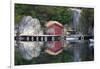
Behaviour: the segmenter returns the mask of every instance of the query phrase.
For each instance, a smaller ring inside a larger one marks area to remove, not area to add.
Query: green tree
[[[83,9],[82,9],[80,22],[79,27],[80,31],[84,34],[88,34],[89,31],[88,31],[91,26],[93,29],[94,25],[94,9],[92,8],[86,8],[88,9],[85,8]]]

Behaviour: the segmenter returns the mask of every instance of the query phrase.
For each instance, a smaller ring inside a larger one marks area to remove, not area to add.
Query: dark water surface
[[[54,63],[61,63],[74,62],[89,61],[93,61],[94,59],[94,46],[90,46],[90,45],[89,41],[82,41],[78,42],[66,42],[65,41],[64,46],[63,50],[64,48],[63,52],[55,56],[51,55],[48,54],[44,52],[44,50],[43,48],[39,56],[39,57],[34,58],[31,60],[26,60],[22,58],[17,48],[15,48],[15,65],[24,65],[35,64],[39,64]]]

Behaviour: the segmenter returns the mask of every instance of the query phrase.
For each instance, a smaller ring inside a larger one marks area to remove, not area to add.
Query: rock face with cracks
[[[41,26],[39,20],[35,18],[33,18],[30,16],[24,16],[18,26],[18,28],[17,32],[19,32],[19,36],[26,35],[34,36],[35,35],[42,35],[43,34],[43,30],[41,30]],[[32,58],[37,57],[40,55],[41,47],[43,44],[42,42],[27,42],[21,41],[17,44],[18,46],[19,51],[23,58],[27,60],[31,60]]]

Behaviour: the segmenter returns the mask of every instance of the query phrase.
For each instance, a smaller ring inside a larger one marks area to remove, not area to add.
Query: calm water
[[[34,58],[31,60],[26,60],[22,58],[18,50],[18,48],[15,48],[15,54],[16,52],[15,57],[15,65],[23,65],[34,64],[38,64],[53,63],[62,63],[66,62],[64,63],[70,62],[74,62],[89,61],[93,61],[94,59],[94,46],[90,46],[90,45],[89,41],[85,41],[75,42],[66,42],[65,40],[64,46],[63,50],[64,48],[63,52],[55,56],[50,55],[44,52],[44,47],[42,50],[39,56],[35,58]]]

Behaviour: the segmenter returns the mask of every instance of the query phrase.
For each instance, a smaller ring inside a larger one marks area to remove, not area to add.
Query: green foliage
[[[79,23],[80,31],[84,34],[88,34],[89,31],[88,31],[91,26],[93,29],[94,25],[94,9],[92,8],[83,8],[81,14],[80,25]]]
[[[18,23],[20,21],[21,17],[28,15],[33,17],[34,18],[38,18],[43,26],[43,23],[47,22],[49,20],[55,20],[61,22],[63,24],[70,23],[71,19],[71,12],[67,9],[69,8],[63,7],[59,7],[55,6],[51,7],[53,6],[47,6],[33,5],[19,4],[15,4],[15,23]]]

